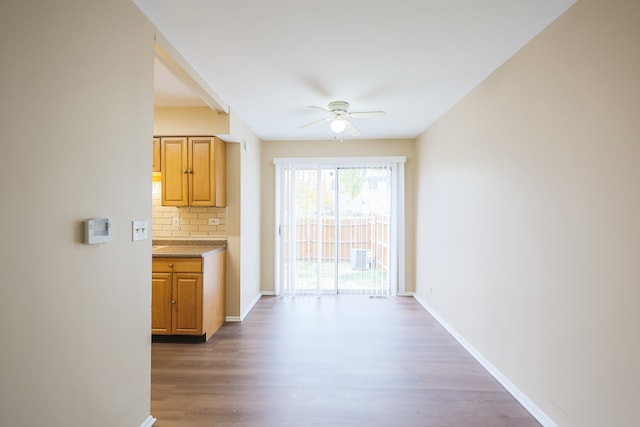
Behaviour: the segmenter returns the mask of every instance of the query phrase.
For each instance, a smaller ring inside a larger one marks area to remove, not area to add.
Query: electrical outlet
[[[208,225],[219,225],[220,221],[219,218],[209,218],[208,221]]]
[[[174,226],[179,226],[180,224],[180,218],[178,216],[174,216],[176,217],[173,217],[172,224]]]
[[[132,223],[132,241],[138,241],[147,239],[148,233],[147,221],[138,220],[134,220]]]

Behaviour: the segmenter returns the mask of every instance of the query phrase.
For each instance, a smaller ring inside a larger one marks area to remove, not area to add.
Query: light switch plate
[[[134,220],[132,223],[132,241],[138,241],[147,239],[148,233],[147,221],[138,220]]]

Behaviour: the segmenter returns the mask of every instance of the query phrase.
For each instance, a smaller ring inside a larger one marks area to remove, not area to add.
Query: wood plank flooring
[[[458,427],[539,426],[538,422],[445,331],[414,299],[406,297],[371,298],[364,296],[306,296],[302,297],[263,297],[243,322],[226,324],[205,344],[178,344],[156,343],[152,344],[152,391],[151,414],[158,419],[155,427],[268,426],[356,426],[360,427],[389,426],[454,426]]]

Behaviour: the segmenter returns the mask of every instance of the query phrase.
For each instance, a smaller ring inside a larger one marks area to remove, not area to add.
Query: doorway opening
[[[404,284],[404,275],[398,275],[399,246],[399,229],[403,227],[400,214],[403,184],[403,158],[367,159],[276,159],[276,294],[359,294],[377,296],[395,294]]]

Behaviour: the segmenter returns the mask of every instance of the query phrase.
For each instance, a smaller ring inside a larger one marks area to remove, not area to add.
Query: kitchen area
[[[240,284],[239,236],[240,204],[239,172],[241,147],[229,134],[229,116],[205,107],[155,107],[154,114],[152,192],[152,336],[154,342],[180,341],[193,342],[205,342],[227,321],[241,321],[261,296],[256,282],[253,289],[244,289]]]
[[[155,136],[153,140],[152,246],[152,338],[154,342],[169,341],[180,341],[205,342],[226,322],[226,142],[215,136]]]

